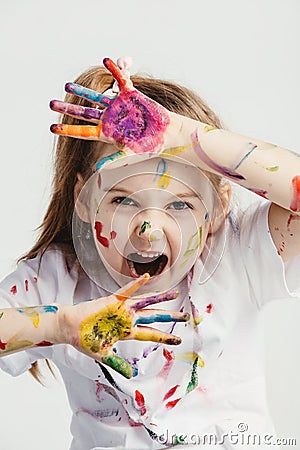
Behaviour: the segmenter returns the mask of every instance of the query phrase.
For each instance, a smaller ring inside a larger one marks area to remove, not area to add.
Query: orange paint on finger
[[[149,280],[150,276],[148,273],[145,273],[139,278],[131,285],[126,289],[120,293],[119,294],[115,294],[115,296],[118,300],[123,301],[127,300],[130,296],[134,293],[144,284]]]

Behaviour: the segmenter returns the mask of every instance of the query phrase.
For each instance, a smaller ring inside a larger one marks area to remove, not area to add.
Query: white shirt
[[[246,448],[271,448],[263,440],[266,433],[275,435],[269,416],[266,400],[261,337],[259,325],[259,313],[264,304],[272,300],[300,296],[299,256],[284,265],[272,241],[268,227],[269,202],[259,202],[251,206],[237,218],[231,213],[226,221],[226,239],[223,255],[218,265],[206,280],[202,259],[197,260],[191,282],[183,280],[179,286],[180,294],[177,300],[159,305],[163,308],[180,309],[192,313],[189,324],[177,323],[172,332],[182,337],[182,344],[176,347],[137,341],[117,343],[115,348],[119,355],[130,361],[139,373],[129,381],[108,367],[95,362],[92,358],[82,354],[69,345],[37,348],[0,358],[0,367],[15,376],[28,369],[36,359],[45,358],[52,360],[60,370],[65,383],[73,415],[71,430],[73,435],[72,450],[110,449],[156,449],[174,445],[180,442],[187,444],[182,448],[195,448],[195,443],[202,444],[201,448],[235,449],[242,448],[241,440],[253,439],[247,435],[257,434],[261,445]],[[105,295],[105,291],[94,284],[73,264],[70,268],[60,248],[54,247],[45,252],[39,269],[40,257],[21,262],[16,271],[3,280],[0,286],[1,308],[54,303],[68,304]],[[171,324],[154,324],[162,330],[170,330]],[[107,284],[112,283],[108,274],[103,272]],[[208,445],[209,439],[216,445]]]

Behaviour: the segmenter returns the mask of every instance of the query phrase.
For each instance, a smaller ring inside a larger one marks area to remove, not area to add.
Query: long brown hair
[[[34,246],[20,259],[30,259],[44,253],[51,244],[58,244],[63,248],[66,255],[76,258],[72,238],[72,218],[74,207],[74,188],[77,178],[77,174],[81,173],[85,181],[92,175],[92,167],[99,157],[100,144],[96,142],[60,136],[57,142],[55,158],[51,200],[43,221],[39,228],[41,234]],[[135,88],[173,112],[180,114],[216,127],[221,128],[221,124],[218,118],[199,96],[187,88],[172,82],[145,76],[131,76]],[[81,74],[74,82],[102,93],[113,86],[114,80],[111,74],[103,66],[96,66]],[[86,100],[75,96],[71,94],[67,94],[64,101],[85,106],[92,106]],[[31,374],[39,381],[41,381],[37,361],[30,369]],[[63,116],[62,123],[75,124],[87,124],[71,117]],[[222,179],[216,175],[209,174],[210,178],[217,189]]]

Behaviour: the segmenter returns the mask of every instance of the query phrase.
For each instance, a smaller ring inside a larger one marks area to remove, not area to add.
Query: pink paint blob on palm
[[[113,107],[109,108],[103,116],[102,125],[102,133],[122,146],[126,147],[137,153],[152,153],[158,150],[162,146],[164,139],[164,133],[170,121],[169,115],[162,107],[137,91],[127,90],[122,90],[122,93],[114,100]]]
[[[298,175],[292,179],[292,190],[293,194],[292,199],[290,206],[290,209],[295,212],[300,212],[300,176]]]

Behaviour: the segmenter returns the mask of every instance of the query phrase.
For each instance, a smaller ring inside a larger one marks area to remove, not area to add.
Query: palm
[[[88,302],[83,302],[73,306],[66,323],[64,325],[69,331],[69,342],[81,351],[108,365],[129,379],[132,375],[132,368],[130,364],[114,353],[112,349],[116,341],[132,339],[159,342],[175,346],[181,342],[180,338],[143,325],[158,322],[186,322],[189,318],[189,314],[174,311],[170,312],[157,309],[142,309],[147,306],[174,299],[178,293],[175,289],[162,294],[138,298],[130,296],[148,281],[150,275],[146,274],[127,285],[115,294],[111,296]]]
[[[166,130],[171,120],[171,114],[160,105],[133,88],[131,81],[123,75],[121,71],[113,61],[106,57],[104,64],[114,77],[118,84],[120,91],[118,96],[114,99],[70,82],[66,86],[67,91],[99,105],[102,109],[84,107],[55,100],[50,103],[51,109],[74,117],[95,123],[97,125],[78,125],[58,124],[52,125],[51,131],[57,134],[79,138],[104,141],[116,145],[120,148],[125,148],[137,153],[157,153],[162,149]]]

